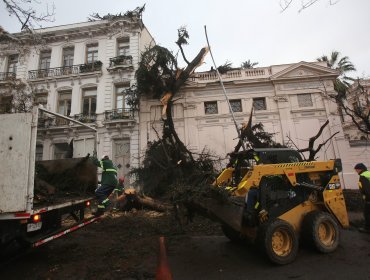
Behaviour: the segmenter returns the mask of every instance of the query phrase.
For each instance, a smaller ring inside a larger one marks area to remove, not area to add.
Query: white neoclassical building
[[[139,123],[138,114],[131,110],[127,105],[122,91],[135,82],[135,73],[141,54],[148,46],[156,44],[139,16],[122,17],[111,20],[103,20],[79,23],[36,30],[34,36],[24,32],[11,35],[22,40],[22,45],[15,41],[8,41],[4,40],[0,42],[0,111],[5,112],[11,109],[12,95],[8,88],[10,84],[16,77],[26,83],[35,96],[36,103],[41,104],[50,111],[65,115],[95,127],[98,131],[97,149],[100,154],[108,154],[120,168],[119,175],[123,175],[127,173],[131,166],[139,166]],[[92,131],[76,124],[45,114],[39,122],[37,150],[37,158],[46,160],[64,157],[73,138],[73,157],[81,157],[93,152],[95,137]]]
[[[357,177],[353,171],[354,164],[359,160],[369,164],[370,160],[369,154],[361,154],[350,147],[349,142],[345,139],[337,107],[327,95],[334,94],[333,81],[339,74],[321,62],[301,62],[293,64],[277,65],[252,69],[242,69],[230,71],[221,76],[238,125],[248,121],[252,106],[254,110],[253,123],[263,123],[266,132],[274,133],[274,140],[287,146],[303,148],[308,147],[309,138],[316,135],[323,124],[329,119],[329,124],[316,142],[316,146],[322,143],[338,132],[323,148],[318,155],[319,160],[341,158],[344,167],[342,180],[347,188],[357,188]],[[215,71],[200,73],[195,73],[186,86],[176,98],[173,112],[175,127],[180,137],[188,148],[195,152],[201,152],[205,147],[222,157],[232,151],[237,142],[237,134],[231,114],[224,94]],[[156,100],[142,100],[140,110],[140,149],[144,153],[148,141],[156,140],[157,135],[155,130],[160,131],[161,123],[161,112],[160,103]]]

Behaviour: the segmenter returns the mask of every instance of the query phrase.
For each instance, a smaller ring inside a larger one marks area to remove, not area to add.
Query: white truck
[[[35,158],[38,116],[42,111],[68,120],[90,128],[96,132],[96,129],[74,120],[45,110],[41,108],[35,108],[31,113],[0,114],[0,258],[7,257],[11,253],[24,247],[37,247],[47,242],[55,239],[75,230],[92,223],[99,218],[91,216],[86,220],[85,215],[85,208],[90,206],[97,183],[97,175],[96,168],[88,158],[52,160],[36,162]],[[49,199],[40,203],[35,194],[36,185],[41,182],[48,186],[59,187],[56,183],[44,182],[45,178],[40,179],[37,168],[54,178],[62,178],[68,176],[71,184],[75,191],[74,193],[55,190],[58,194],[58,198]],[[68,218],[69,225],[67,227],[64,221]]]

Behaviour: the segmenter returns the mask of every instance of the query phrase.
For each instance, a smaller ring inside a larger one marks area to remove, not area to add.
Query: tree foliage
[[[244,69],[251,69],[255,67],[255,66],[259,64],[258,62],[251,62],[251,60],[249,59],[247,60],[243,62],[242,61],[241,68]]]
[[[328,56],[324,55],[317,59],[319,61],[327,62],[327,66],[338,71],[340,76],[334,81],[334,88],[337,94],[334,96],[330,96],[337,104],[339,109],[347,115],[360,132],[369,135],[370,133],[370,102],[368,98],[367,93],[359,78],[355,81],[352,77],[347,76],[348,72],[356,71],[354,64],[350,61],[348,56],[341,57],[339,51],[334,51]],[[356,106],[349,106],[347,100],[348,96],[355,100]]]
[[[34,95],[28,85],[19,79],[15,79],[8,84],[6,88],[8,92],[5,93],[4,96],[10,96],[12,97],[10,107],[10,112],[8,113],[21,113],[30,112],[32,109],[33,104],[34,100]]]
[[[94,13],[88,17],[88,21],[105,20],[113,20],[125,18],[133,19],[136,18],[142,18],[142,13],[144,12],[145,8],[145,3],[142,7],[138,7],[133,10],[126,11],[125,13],[111,14],[109,13],[103,16],[100,16],[99,13]]]
[[[140,63],[136,73],[137,84],[126,92],[127,95],[136,105],[143,96],[150,99],[159,99],[163,107],[163,113],[161,117],[163,128],[161,135],[153,128],[157,134],[158,140],[148,143],[148,147],[141,167],[133,171],[133,173],[146,191],[161,193],[166,189],[175,184],[194,178],[191,174],[197,174],[201,172],[209,173],[206,167],[209,161],[205,154],[194,158],[193,153],[186,147],[177,134],[172,117],[172,113],[173,99],[197,67],[202,64],[203,59],[209,49],[203,47],[199,52],[197,56],[190,60],[185,57],[183,46],[188,44],[189,35],[185,27],[178,28],[178,38],[176,42],[187,65],[185,68],[179,68],[177,59],[171,51],[161,46],[156,45],[148,49],[142,54]]]
[[[136,184],[142,186],[144,193],[156,196],[162,196],[169,193],[180,186],[193,186],[206,184],[209,185],[215,177],[219,170],[216,166],[220,163],[220,159],[208,151],[204,150],[198,155],[194,161],[182,161],[179,156],[177,147],[167,138],[163,138],[149,143],[141,167],[132,169],[131,174],[136,180]]]
[[[350,61],[348,56],[340,57],[340,52],[336,51],[332,51],[332,52],[329,56],[325,55],[318,58],[317,61],[326,62],[327,66],[332,69],[339,71],[339,78],[335,80],[334,84],[334,88],[338,94],[339,99],[345,98],[346,92],[349,86],[353,79],[347,76],[348,72],[355,71],[356,69],[352,62]]]
[[[138,69],[136,73],[137,83],[137,91],[142,95],[147,95],[147,97],[152,98],[159,99],[165,92],[173,91],[176,81],[177,61],[171,51],[166,48],[156,45],[143,53]]]
[[[228,61],[225,62],[225,63],[217,67],[217,69],[220,74],[224,74],[231,70],[233,70],[232,63]]]

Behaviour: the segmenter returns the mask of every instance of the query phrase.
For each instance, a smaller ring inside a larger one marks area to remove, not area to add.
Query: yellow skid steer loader
[[[224,169],[212,185],[218,188],[223,188],[231,193],[230,203],[223,205],[209,202],[205,207],[221,222],[223,231],[227,237],[233,241],[245,240],[257,245],[273,263],[286,264],[294,261],[298,252],[299,242],[311,243],[319,252],[330,253],[338,247],[340,236],[339,227],[347,228],[349,224],[346,208],[338,172],[341,172],[341,163],[339,159],[334,160],[305,162],[297,151],[286,148],[267,148],[244,151],[233,155],[233,162],[228,168]]]

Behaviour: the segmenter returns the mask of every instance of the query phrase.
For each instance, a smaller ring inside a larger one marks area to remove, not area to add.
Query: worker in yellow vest
[[[370,233],[370,171],[368,171],[366,166],[362,163],[357,163],[354,168],[357,173],[359,176],[359,188],[363,196],[364,202],[365,202],[364,209],[365,227],[359,230]]]

